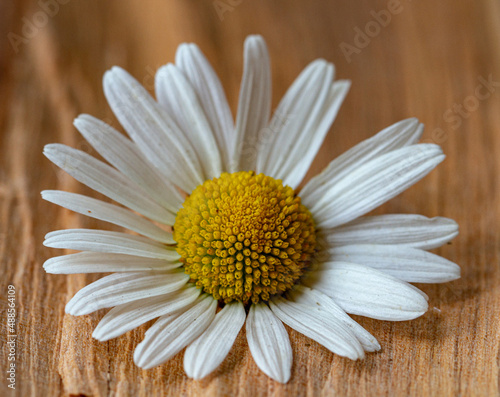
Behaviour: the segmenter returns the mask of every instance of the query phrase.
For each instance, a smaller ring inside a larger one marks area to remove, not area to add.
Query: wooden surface
[[[500,82],[500,5],[499,1],[415,0],[401,1],[390,22],[376,31],[374,12],[390,9],[391,1],[274,1],[240,0],[198,1],[192,0],[104,1],[62,0],[58,10],[31,32],[25,28],[42,9],[38,1],[9,1],[0,3],[0,248],[1,268],[0,289],[2,316],[1,339],[1,396],[88,396],[167,395],[288,396],[321,395],[354,396],[384,395],[397,396],[493,396],[499,394],[500,290],[499,254],[500,200],[500,85],[476,89],[482,79]],[[356,363],[334,355],[316,343],[289,329],[294,355],[291,382],[282,386],[263,375],[251,359],[243,330],[227,360],[213,375],[200,382],[191,381],[183,374],[182,355],[154,370],[142,371],[133,365],[132,351],[144,335],[144,327],[104,344],[91,339],[91,333],[104,312],[76,318],[64,314],[64,305],[77,290],[98,276],[47,275],[41,267],[45,259],[63,252],[42,247],[43,235],[52,230],[70,227],[108,227],[42,201],[39,192],[44,189],[62,189],[98,195],[77,184],[41,155],[46,143],[62,142],[95,154],[71,125],[78,113],[90,113],[117,126],[101,89],[102,74],[113,65],[123,66],[151,90],[155,69],[173,59],[178,43],[189,41],[198,43],[222,78],[233,111],[236,107],[242,66],[242,46],[246,34],[261,33],[267,40],[272,60],[274,107],[298,73],[312,60],[321,56],[337,64],[337,77],[352,79],[353,87],[307,178],[322,169],[332,158],[391,123],[417,115],[426,125],[425,140],[441,144],[448,159],[420,183],[376,211],[380,213],[401,212],[448,216],[460,223],[460,235],[450,244],[435,251],[462,266],[462,279],[448,284],[420,286],[430,297],[430,311],[412,322],[393,323],[357,318],[382,343],[382,351]],[[8,390],[4,371],[7,363],[6,330],[7,284],[16,287],[18,329],[16,391]],[[370,29],[373,36],[347,58],[345,44],[355,45],[356,29]],[[10,32],[24,39],[13,47]],[[220,18],[215,8],[224,6],[228,8]]]

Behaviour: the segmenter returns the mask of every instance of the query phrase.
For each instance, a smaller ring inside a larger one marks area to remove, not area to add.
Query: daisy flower
[[[175,63],[160,67],[155,78],[156,101],[129,73],[115,66],[104,75],[104,91],[110,106],[130,138],[90,115],[80,115],[75,121],[75,126],[107,163],[81,151],[59,144],[46,145],[44,153],[54,163],[83,184],[115,201],[118,205],[65,191],[43,191],[42,198],[75,212],[123,227],[133,233],[88,229],[59,230],[46,234],[46,247],[84,251],[48,259],[43,266],[48,273],[111,273],[83,288],[66,305],[67,314],[84,315],[110,307],[92,335],[101,342],[115,338],[151,320],[156,319],[134,351],[134,363],[146,370],[164,363],[185,348],[184,367],[188,376],[199,380],[215,370],[227,355],[244,324],[249,349],[258,367],[270,377],[285,384],[290,378],[293,354],[285,324],[337,354],[355,360],[381,348],[376,339],[347,314],[400,322],[421,316],[428,309],[427,296],[409,282],[436,283],[458,279],[460,272],[458,265],[426,251],[440,246],[458,235],[458,227],[454,220],[407,214],[363,216],[421,179],[445,158],[438,145],[417,143],[424,127],[415,119],[406,119],[387,128],[333,160],[328,167],[297,190],[320,147],[350,86],[347,80],[334,81],[334,65],[320,59],[311,63],[295,80],[271,117],[271,79],[268,51],[261,36],[248,36],[244,46],[244,71],[235,123],[218,77],[198,47],[192,43],[179,46]]]

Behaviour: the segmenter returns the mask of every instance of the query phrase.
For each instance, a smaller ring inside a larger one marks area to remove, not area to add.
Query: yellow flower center
[[[282,182],[261,174],[257,175],[253,172],[239,172],[231,174],[224,173],[218,178],[206,181],[195,189],[185,201],[176,218],[173,235],[186,272],[198,288],[227,303],[236,299],[245,303],[267,301],[274,295],[281,294],[291,288],[302,275],[310,260],[316,245],[315,225],[310,213],[291,187],[283,186]]]

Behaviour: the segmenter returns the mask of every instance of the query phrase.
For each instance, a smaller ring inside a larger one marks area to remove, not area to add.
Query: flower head
[[[427,311],[427,296],[408,282],[444,282],[459,278],[459,266],[427,251],[455,238],[459,230],[454,220],[405,214],[363,216],[421,179],[445,158],[439,146],[431,144],[417,144],[424,127],[415,119],[408,119],[392,125],[333,160],[326,169],[297,190],[322,143],[349,88],[349,81],[334,81],[334,66],[323,60],[313,61],[296,79],[270,118],[271,91],[269,59],[265,43],[259,36],[250,36],[245,43],[245,64],[236,123],[233,119],[219,79],[197,46],[185,43],[178,48],[175,65],[169,64],[159,69],[156,78],[156,100],[125,71],[115,66],[104,76],[104,90],[110,106],[131,139],[91,116],[80,115],[74,125],[109,165],[79,150],[56,144],[46,145],[45,155],[76,179],[121,205],[116,205],[82,195],[60,191],[43,191],[42,197],[70,210],[126,228],[133,233],[83,229],[64,230],[48,233],[45,246],[84,251],[47,260],[43,267],[50,273],[112,272],[79,291],[66,306],[66,313],[80,316],[104,308],[112,308],[102,319],[92,335],[100,341],[110,340],[157,317],[133,355],[137,365],[145,369],[160,365],[185,348],[184,365],[187,375],[198,380],[212,372],[225,359],[245,321],[248,345],[257,365],[270,377],[282,383],[290,379],[292,356],[285,324],[320,343],[332,352],[355,360],[381,348],[375,338],[350,318],[347,313],[385,320],[411,320]]]

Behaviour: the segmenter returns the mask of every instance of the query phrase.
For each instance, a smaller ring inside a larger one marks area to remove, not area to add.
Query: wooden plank
[[[16,390],[8,395],[176,396],[221,395],[268,395],[407,396],[499,395],[498,362],[500,335],[499,208],[500,98],[500,5],[494,0],[477,2],[385,1],[340,2],[287,0],[267,1],[191,1],[171,0],[87,2],[60,2],[30,38],[26,34],[37,13],[44,12],[39,2],[2,3],[0,10],[1,34],[5,39],[0,44],[0,238],[2,308],[6,306],[7,284],[16,286],[18,328]],[[52,230],[70,227],[108,227],[101,223],[79,217],[40,200],[39,192],[44,189],[61,189],[98,195],[74,182],[42,156],[43,145],[59,141],[95,154],[71,125],[74,117],[85,111],[118,126],[102,94],[101,79],[104,71],[116,64],[126,68],[151,91],[155,69],[173,60],[177,44],[187,41],[197,42],[222,78],[232,109],[236,110],[242,63],[242,45],[246,35],[259,32],[267,39],[272,59],[274,106],[306,64],[319,56],[336,63],[338,77],[352,79],[353,87],[307,178],[324,168],[332,158],[393,122],[415,115],[427,125],[424,140],[441,144],[448,159],[425,180],[380,208],[375,213],[418,213],[457,219],[461,234],[451,244],[435,251],[462,266],[462,279],[446,285],[419,285],[430,297],[430,311],[412,322],[390,323],[358,317],[358,321],[377,337],[384,349],[356,363],[334,355],[316,343],[289,329],[295,359],[290,383],[283,386],[260,373],[247,350],[244,329],[225,363],[213,374],[199,383],[188,379],[183,372],[181,354],[163,366],[144,372],[133,365],[132,352],[148,327],[142,327],[106,344],[93,340],[90,333],[105,312],[79,317],[64,315],[64,305],[75,292],[98,276],[46,275],[42,268],[43,260],[62,253],[42,247],[43,235]],[[1,328],[2,369],[7,363],[6,333]],[[10,31],[25,39],[12,46]],[[372,34],[362,40],[358,29]],[[228,5],[224,14],[216,8],[222,4]],[[2,388],[8,386],[3,376]]]

